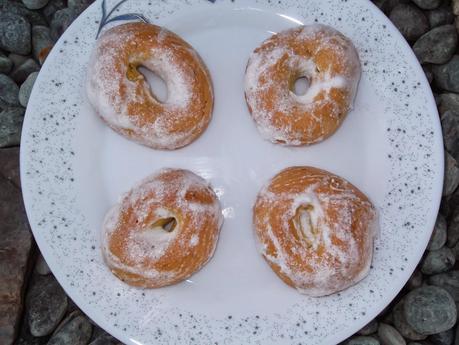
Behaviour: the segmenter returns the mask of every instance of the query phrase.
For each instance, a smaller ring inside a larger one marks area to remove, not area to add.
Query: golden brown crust
[[[116,276],[130,285],[153,288],[174,284],[185,279],[198,270],[210,259],[215,249],[221,224],[221,211],[216,195],[204,180],[187,170],[165,169],[145,180],[125,195],[120,204],[115,206],[107,215],[103,229],[103,253],[106,262]]]
[[[334,29],[323,25],[312,25],[285,30],[267,39],[252,54],[247,65],[246,76],[245,95],[249,110],[262,136],[272,142],[290,145],[304,145],[311,144],[324,140],[335,132],[342,122],[352,105],[360,75],[360,65],[358,55],[350,40]],[[293,91],[295,81],[302,76],[309,80],[310,86],[303,96],[296,95]]]
[[[130,139],[154,148],[167,149],[174,149],[187,145],[201,135],[210,121],[213,107],[213,93],[210,75],[205,65],[194,49],[186,42],[174,33],[155,25],[137,22],[120,25],[108,30],[99,38],[90,63],[88,73],[87,91],[90,102],[102,118],[113,130]],[[142,66],[151,70],[163,78],[168,86],[168,99],[163,103],[158,101],[151,91],[148,83],[138,69]]]
[[[377,223],[376,210],[366,196],[354,186],[342,178],[320,169],[309,167],[291,167],[280,172],[259,193],[253,211],[253,217],[255,232],[260,245],[261,253],[274,271],[284,282],[305,294],[313,296],[323,296],[345,289],[363,278],[368,272],[372,257],[373,239]]]

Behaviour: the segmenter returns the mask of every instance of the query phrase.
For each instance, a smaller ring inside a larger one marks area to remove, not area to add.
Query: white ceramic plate
[[[428,83],[410,48],[389,21],[369,1],[347,0],[215,1],[130,1],[123,4],[116,14],[137,12],[179,34],[197,49],[211,71],[215,92],[214,118],[206,132],[193,144],[173,152],[151,150],[126,140],[107,128],[96,116],[86,100],[84,82],[86,68],[101,15],[100,0],[84,12],[64,34],[48,58],[35,84],[24,123],[21,151],[21,174],[24,198],[30,222],[41,251],[56,277],[74,301],[97,323],[127,344],[334,344],[352,334],[378,314],[404,285],[424,251],[433,227],[441,195],[443,170],[442,138],[437,111]],[[375,256],[370,275],[359,284],[339,294],[317,299],[302,296],[279,280],[256,251],[251,226],[251,208],[260,186],[281,169],[293,165],[310,165],[326,169],[345,177],[367,194],[378,207],[381,217],[381,232],[375,243]],[[273,145],[261,139],[248,112],[243,96],[243,75],[248,56],[267,36],[286,28],[315,22],[332,25],[352,39],[360,54],[363,70],[355,107],[336,134],[324,142],[310,147],[290,148]],[[190,169],[210,181],[221,199],[225,221],[215,256],[204,269],[182,284],[155,290],[141,290],[127,286],[114,277],[103,263],[99,247],[99,231],[104,214],[121,194],[142,178],[162,167],[180,167]]]

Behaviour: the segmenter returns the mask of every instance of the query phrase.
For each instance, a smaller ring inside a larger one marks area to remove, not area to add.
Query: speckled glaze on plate
[[[352,334],[378,314],[403,286],[421,257],[433,228],[441,195],[443,171],[443,153],[441,131],[436,107],[427,81],[409,46],[385,17],[368,0],[297,0],[265,1],[247,0],[187,1],[183,0],[149,1],[128,0],[118,9],[117,14],[135,12],[177,33],[194,46],[208,66],[213,79],[215,94],[214,118],[205,133],[191,145],[173,152],[155,151],[128,141],[107,128],[94,114],[87,101],[84,88],[85,71],[101,17],[101,8],[99,0],[80,16],[57,43],[40,72],[30,99],[23,128],[21,151],[21,178],[28,217],[37,242],[52,271],[73,300],[99,325],[127,344],[334,344]],[[281,282],[256,251],[251,223],[251,208],[260,187],[272,176],[285,167],[299,164],[316,166],[341,175],[367,194],[379,209],[381,231],[375,243],[375,257],[369,276],[358,284],[338,294],[316,299],[303,296]],[[363,72],[354,109],[337,132],[329,139],[312,147],[290,148],[277,146],[261,139],[249,114],[244,100],[243,83],[245,65],[252,50],[272,33],[301,24],[316,22],[332,25],[352,39],[361,57]],[[161,167],[178,167],[190,169],[210,181],[220,198],[225,219],[215,256],[204,269],[182,284],[155,290],[143,290],[127,286],[113,276],[104,264],[99,247],[99,233],[104,214],[120,195],[141,179]],[[115,3],[108,0],[109,9]]]

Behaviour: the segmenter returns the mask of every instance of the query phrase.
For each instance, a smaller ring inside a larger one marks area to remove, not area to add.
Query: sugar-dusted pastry
[[[211,120],[213,104],[213,90],[209,73],[204,63],[194,49],[180,37],[164,28],[150,24],[137,22],[115,26],[107,31],[98,39],[88,66],[86,89],[89,101],[99,116],[114,130],[127,138],[150,147],[160,149],[177,149],[190,143],[201,135]],[[167,88],[167,99],[163,102],[159,101],[152,92],[146,79],[138,70],[142,66],[157,74],[165,81]]]
[[[216,247],[222,220],[221,209],[216,195],[206,181],[188,170],[165,169],[145,179],[122,197],[121,201],[108,212],[103,225],[102,236],[102,250],[105,261],[113,273],[119,278],[130,285],[149,288],[155,288],[177,283],[187,278],[204,266],[212,256]]]
[[[311,167],[290,167],[275,175],[259,193],[253,211],[253,218],[255,231],[261,253],[273,270],[284,282],[308,296],[324,296],[343,290],[364,278],[369,273],[373,250],[373,240],[378,227],[377,214],[375,208],[366,196],[354,186],[342,178],[326,171]]]
[[[289,145],[306,145],[320,142],[334,133],[341,124],[352,106],[356,93],[361,71],[358,53],[350,40],[336,30],[328,26],[316,24],[286,30],[274,35],[263,42],[251,55],[246,69],[245,80],[245,95],[249,110],[262,137],[274,143]],[[298,96],[294,91],[294,84],[298,78],[307,78],[309,86],[304,94]]]

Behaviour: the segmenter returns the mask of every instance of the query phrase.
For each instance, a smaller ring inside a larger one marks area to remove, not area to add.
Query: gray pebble
[[[375,320],[373,320],[371,321],[361,329],[359,330],[358,334],[360,335],[364,335],[364,336],[372,334],[377,332],[378,328],[378,322]]]
[[[449,219],[447,231],[447,246],[451,248],[452,247],[459,243],[459,208],[455,208],[453,212],[451,217]]]
[[[405,297],[403,308],[405,319],[410,326],[417,332],[421,334],[428,335],[442,332],[447,330],[454,326],[457,316],[456,306],[452,297],[447,291],[439,287],[433,286],[424,286],[408,293]]]
[[[0,0],[0,13],[6,12],[24,17],[31,25],[47,25],[47,22],[40,12],[27,9],[19,0],[11,1],[4,0]]]
[[[428,277],[428,284],[437,286],[441,287],[447,291],[456,302],[459,302],[459,271],[456,270],[448,272],[439,274]]]
[[[428,80],[429,84],[432,83],[433,79],[433,73],[432,73],[430,65],[423,65],[422,67],[426,76],[427,80]]]
[[[406,40],[410,41],[414,41],[420,37],[428,31],[429,27],[428,20],[422,11],[416,7],[412,5],[408,4],[400,4],[393,9],[390,14],[390,19],[402,34]]]
[[[21,86],[20,88],[19,95],[19,101],[22,106],[27,107],[27,106],[32,89],[36,79],[38,75],[38,72],[32,72],[28,77]]]
[[[450,61],[445,64],[433,66],[432,71],[434,78],[435,84],[442,89],[447,90],[445,91],[459,92],[459,55],[454,55]]]
[[[344,344],[349,345],[380,345],[380,342],[376,339],[374,337],[366,336],[355,336],[351,338]]]
[[[416,269],[411,276],[408,281],[406,285],[406,287],[410,290],[416,289],[417,288],[421,286],[423,282],[423,276],[419,269]]]
[[[46,345],[87,345],[91,337],[92,330],[92,326],[88,319],[82,315],[79,311],[77,311],[70,314],[61,324],[52,336]]]
[[[19,87],[17,85],[9,76],[2,74],[0,74],[0,106],[1,104],[12,105],[19,105],[18,95],[19,91]]]
[[[431,275],[448,271],[454,266],[455,262],[455,258],[454,254],[451,249],[445,246],[438,250],[433,251],[429,251],[423,260],[421,264],[421,272],[427,275]]]
[[[53,46],[54,43],[51,37],[51,33],[49,28],[45,26],[34,26],[32,29],[32,49],[34,57],[42,64]]]
[[[31,26],[24,17],[12,13],[4,12],[0,12],[0,48],[10,52],[27,55],[31,52]]]
[[[459,110],[459,94],[451,93],[444,93],[439,96],[440,102],[439,107],[439,111],[441,115],[447,111],[450,110],[455,110],[455,109]]]
[[[67,296],[62,288],[52,275],[48,275],[44,276],[37,276],[35,281],[29,290],[27,297],[27,319],[30,331],[31,334],[38,337],[50,334],[57,326],[64,315],[67,307]]]
[[[379,325],[378,334],[379,338],[382,345],[406,345],[405,341],[398,331],[393,327],[387,324],[382,323]]]
[[[393,323],[395,327],[400,333],[404,337],[411,340],[424,340],[428,336],[417,333],[406,321],[403,312],[403,305],[404,301],[403,299],[394,307],[393,311],[394,321]]]
[[[13,62],[7,57],[4,55],[0,53],[0,73],[2,73],[6,74],[10,72],[13,66]]]
[[[8,57],[13,63],[13,68],[15,68],[23,64],[23,63],[30,57],[17,54],[11,53],[8,56]]]
[[[440,345],[452,345],[454,341],[454,339],[455,333],[453,328],[449,329],[449,330],[442,332],[429,336],[428,340],[429,340],[433,343],[431,344]]]
[[[38,274],[43,275],[47,275],[51,273],[50,269],[46,262],[41,253],[40,253],[36,263],[35,266],[35,270]]]
[[[55,12],[52,19],[51,24],[50,22],[51,35],[53,39],[57,40],[62,34],[70,25],[73,21],[79,14],[73,10],[69,8],[65,8]]]
[[[427,249],[431,251],[440,249],[441,248],[445,245],[447,238],[447,224],[445,219],[444,216],[439,213],[437,217],[432,235],[428,245]]]
[[[459,0],[452,0],[453,13],[457,16],[458,14],[459,16]]]
[[[443,4],[443,5],[436,9],[427,12],[427,17],[431,28],[432,28],[443,25],[449,24],[453,24],[454,22],[454,14],[452,13],[450,4],[446,3]]]
[[[443,138],[444,144],[448,152],[457,160],[459,157],[459,113],[453,110],[449,110],[442,114],[441,123],[443,131]]]
[[[410,2],[410,0],[373,0],[372,2],[378,7],[387,15],[393,10],[393,8],[400,4],[405,4]]]
[[[21,84],[25,81],[30,74],[34,72],[39,71],[40,67],[37,62],[33,59],[29,57],[24,63],[17,67],[13,69],[13,70],[10,75],[11,77],[16,83]]]
[[[68,7],[74,11],[79,14],[82,12],[90,5],[95,1],[91,0],[68,0]]]
[[[422,63],[426,63],[443,64],[450,60],[456,50],[457,42],[457,33],[454,25],[443,25],[430,30],[418,39],[413,46],[413,49],[418,59]]]
[[[425,10],[431,10],[436,8],[440,6],[442,2],[442,0],[412,0],[417,6]]]
[[[443,196],[448,196],[452,194],[457,188],[459,184],[459,166],[455,158],[450,155],[446,150],[445,152],[445,169],[443,191]],[[445,242],[446,240],[446,231],[445,233]]]
[[[43,15],[44,15],[48,22],[51,22],[53,16],[56,11],[63,9],[66,7],[66,2],[63,0],[50,0],[48,3],[42,10]]]
[[[20,141],[21,132],[24,115],[25,110],[21,107],[5,107],[0,113],[0,148],[6,147],[17,146],[19,145]]]
[[[35,10],[40,9],[47,5],[47,4],[49,0],[22,0],[22,2],[28,9]]]

